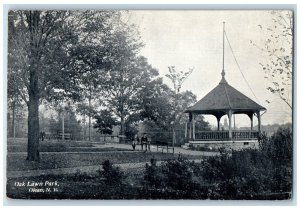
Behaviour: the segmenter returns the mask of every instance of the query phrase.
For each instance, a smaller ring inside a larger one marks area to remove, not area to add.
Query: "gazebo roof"
[[[236,113],[247,113],[257,111],[266,110],[266,109],[249,98],[228,84],[224,77],[225,74],[222,74],[222,79],[218,85],[205,96],[194,105],[186,110],[187,113],[192,112],[202,114],[218,114],[223,113],[228,110],[232,110]]]

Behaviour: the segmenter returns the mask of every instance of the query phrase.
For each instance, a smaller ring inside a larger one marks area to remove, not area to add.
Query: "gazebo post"
[[[193,135],[192,136],[193,140],[195,140],[195,115],[196,114],[192,113],[192,128],[193,126],[192,131]]]
[[[254,113],[252,112],[251,112],[247,113],[247,114],[250,119],[251,131],[253,130],[253,117]]]
[[[261,120],[260,111],[259,110],[255,113],[257,114],[258,122],[258,131],[260,134],[261,130]]]
[[[189,113],[189,139],[193,138],[192,137],[192,113]]]
[[[220,121],[221,117],[220,116],[216,116],[217,120],[217,123],[218,131],[220,131]]]
[[[249,115],[251,122],[251,132],[253,129],[253,114],[252,112],[250,116]]]
[[[229,125],[229,139],[232,139],[232,129],[231,126],[232,128],[231,124],[232,125],[231,121],[232,115],[232,110],[230,110],[228,111]]]

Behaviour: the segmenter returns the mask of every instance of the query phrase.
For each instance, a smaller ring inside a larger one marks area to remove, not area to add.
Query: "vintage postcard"
[[[38,199],[159,200],[287,200],[293,199],[293,100],[294,12],[290,10],[87,10],[10,10],[7,15],[8,30],[7,69],[7,137],[6,166],[6,196],[10,199]]]

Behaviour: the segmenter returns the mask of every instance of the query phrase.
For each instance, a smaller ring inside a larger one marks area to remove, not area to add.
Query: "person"
[[[45,138],[45,132],[41,131],[43,132],[40,132],[40,138],[43,142]]]
[[[151,143],[151,139],[146,137],[147,138],[146,145],[147,143],[146,148],[146,152],[147,150],[147,146],[149,151],[150,151]]]
[[[147,143],[148,139],[147,138],[146,133],[144,133],[142,138],[141,139],[141,146],[143,151],[143,145],[145,145],[145,151],[147,151]]]
[[[135,148],[139,139],[137,135],[135,135],[132,140],[132,147],[134,151],[135,149]]]

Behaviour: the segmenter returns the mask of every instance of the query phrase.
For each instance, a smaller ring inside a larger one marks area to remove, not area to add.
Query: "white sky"
[[[261,45],[266,39],[258,25],[268,26],[272,24],[271,15],[266,11],[176,11],[148,11],[137,10],[130,12],[129,21],[137,25],[146,46],[142,49],[141,54],[146,57],[151,65],[159,70],[161,77],[168,73],[168,66],[174,66],[179,70],[187,71],[190,68],[195,68],[193,72],[183,85],[182,91],[187,90],[191,90],[197,97],[198,101],[218,84],[221,78],[222,62],[222,39],[223,21],[226,22],[226,32],[239,64],[246,78],[258,100],[256,100],[243,78],[236,64],[229,48],[228,43],[225,42],[225,65],[226,79],[230,85],[234,87],[258,103],[267,108],[267,113],[262,116],[262,124],[283,123],[292,122],[292,116],[290,108],[276,96],[270,93],[266,89],[268,83],[264,78],[264,74],[258,62],[263,62],[266,58],[260,51],[250,44],[250,40],[253,40],[257,45]],[[245,115],[236,115],[236,126],[250,126],[250,119]],[[206,117],[214,126],[216,122],[214,117]],[[171,82],[165,77],[164,82],[171,86]],[[272,101],[269,105],[265,100]]]

